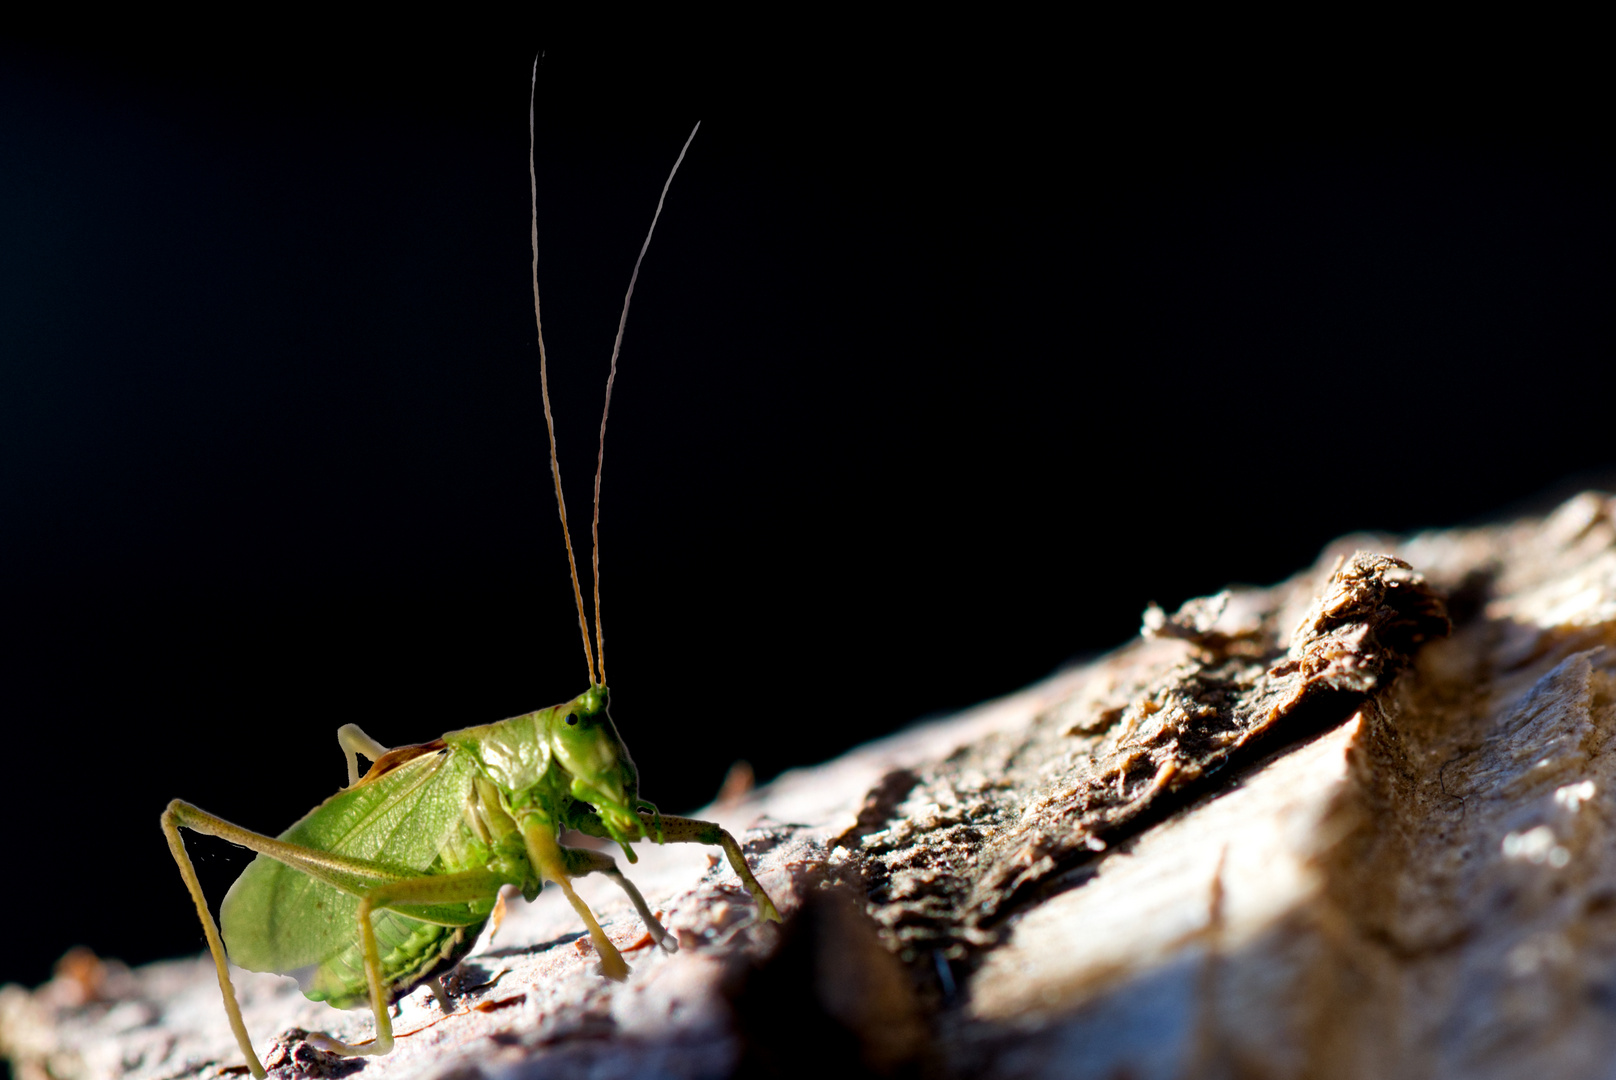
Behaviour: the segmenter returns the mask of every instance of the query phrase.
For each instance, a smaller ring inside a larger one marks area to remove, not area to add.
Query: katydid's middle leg
[[[643,921],[650,936],[665,952],[672,953],[679,951],[677,941],[662,925],[652,912],[636,886],[618,870],[614,857],[604,853],[586,849],[562,847],[561,852],[570,875],[577,877],[597,872],[609,877],[625,892]]]
[[[757,904],[760,920],[781,922],[778,911],[751,871],[735,838],[717,823],[673,815],[640,812],[640,816],[647,836],[663,843],[696,843],[721,847],[729,863]]]
[[[527,817],[522,820],[520,827],[531,862],[544,880],[554,882],[561,890],[584,924],[601,959],[599,973],[614,981],[625,981],[630,970],[620,952],[607,937],[587,905],[571,886],[567,860],[557,840],[554,825],[537,817]]]

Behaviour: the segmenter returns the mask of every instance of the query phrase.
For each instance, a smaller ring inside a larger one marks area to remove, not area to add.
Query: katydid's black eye
[[[566,717],[566,723],[570,726],[575,726],[578,722],[578,717],[574,714],[568,714]]]

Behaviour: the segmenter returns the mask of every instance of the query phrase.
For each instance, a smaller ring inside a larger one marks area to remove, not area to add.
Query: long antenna
[[[594,503],[592,527],[592,565],[596,642],[596,653],[599,657],[600,685],[605,685],[603,630],[601,616],[599,555],[599,532],[600,498],[607,420],[628,313],[638,275],[672,182],[700,126],[699,120],[683,146],[662,189],[651,224],[631,275],[613,347],[600,431],[600,439],[594,488]]]
[[[535,157],[535,119],[536,81],[539,58],[535,58],[530,93],[530,180],[531,202],[532,278],[540,361],[541,387],[544,411],[549,437],[550,460],[567,555],[591,684],[604,685],[595,678],[595,663],[590,644],[588,626],[570,534],[559,468],[555,431],[547,382],[547,358],[542,333],[538,276],[538,247],[537,192]]]

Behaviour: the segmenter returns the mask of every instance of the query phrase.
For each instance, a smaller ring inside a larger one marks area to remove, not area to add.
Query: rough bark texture
[[[247,1021],[275,1076],[466,1077],[790,1074],[803,1065],[855,1075],[1396,1077],[1606,1076],[1616,1071],[1616,509],[1609,498],[1585,493],[1542,520],[1397,538],[1353,537],[1332,546],[1315,568],[1273,588],[1232,590],[1167,613],[1148,610],[1140,640],[996,703],[877,742],[710,811],[738,833],[788,924],[761,927],[729,869],[699,848],[648,850],[633,875],[682,941],[676,956],[648,947],[627,906],[606,883],[581,883],[636,970],[623,986],[602,981],[570,909],[549,893],[516,911],[460,970],[447,1017],[423,989],[402,1002],[395,1053],[359,1063],[323,1057],[300,1039],[306,1029],[362,1039],[370,1019],[304,1002],[289,979],[241,974]],[[194,958],[132,970],[78,956],[46,987],[0,990],[0,1043],[23,1078],[213,1076],[239,1062],[208,965]]]

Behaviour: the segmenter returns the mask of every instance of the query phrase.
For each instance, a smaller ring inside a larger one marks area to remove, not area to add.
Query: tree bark
[[[636,970],[625,985],[602,980],[570,909],[555,895],[519,907],[456,973],[446,1016],[423,989],[401,1003],[395,1052],[363,1063],[325,1057],[302,1040],[307,1029],[364,1039],[370,1019],[303,1001],[290,979],[240,974],[246,1021],[274,1074],[391,1077],[794,1074],[803,1068],[857,1075],[1399,1077],[1607,1076],[1616,1055],[1616,502],[1590,492],[1541,519],[1403,538],[1356,536],[1332,545],[1314,568],[1272,588],[1231,590],[1167,613],[1147,610],[1140,639],[998,702],[882,740],[707,810],[736,833],[788,922],[762,926],[730,869],[701,848],[649,848],[630,873],[682,943],[671,957],[653,948],[609,882],[579,885]],[[20,1078],[212,1076],[239,1063],[208,964],[198,958],[130,970],[80,955],[43,988],[0,990],[0,1043]]]

